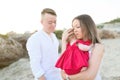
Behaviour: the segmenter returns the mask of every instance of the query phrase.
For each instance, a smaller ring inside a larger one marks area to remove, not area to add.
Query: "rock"
[[[24,51],[21,44],[16,41],[13,39],[9,37],[0,37],[0,68],[8,65],[14,62],[23,56],[23,51]]]
[[[26,44],[27,40],[31,35],[33,33],[27,32],[26,32],[23,34],[18,34],[14,32],[11,32],[7,33],[7,35],[17,41],[21,44],[24,51],[23,53],[23,57],[28,57],[27,49],[26,48]]]
[[[32,74],[32,72],[30,68],[29,60],[27,58],[23,58],[15,62],[9,66],[4,68],[5,69],[0,70],[0,80],[35,80],[32,78],[34,78]]]
[[[111,39],[118,38],[120,35],[117,33],[119,32],[107,30],[101,29],[99,29],[98,32],[101,39]]]

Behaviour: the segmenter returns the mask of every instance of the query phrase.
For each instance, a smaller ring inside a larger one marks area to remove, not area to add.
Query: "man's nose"
[[[52,23],[52,24],[55,28],[56,24],[56,23]]]

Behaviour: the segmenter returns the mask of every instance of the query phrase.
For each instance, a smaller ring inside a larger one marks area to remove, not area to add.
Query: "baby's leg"
[[[81,71],[87,70],[87,67],[82,67]]]

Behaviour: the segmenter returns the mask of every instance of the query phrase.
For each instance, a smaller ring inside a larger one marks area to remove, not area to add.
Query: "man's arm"
[[[29,39],[28,40],[26,45],[28,52],[28,54],[30,59],[30,63],[33,74],[35,77],[36,78],[42,80],[46,80],[42,78],[44,77],[43,76],[45,72],[44,71],[42,67],[40,61],[41,63],[41,56],[42,58],[41,54],[41,50],[39,38],[36,38],[39,36],[35,37],[37,36],[33,36]]]

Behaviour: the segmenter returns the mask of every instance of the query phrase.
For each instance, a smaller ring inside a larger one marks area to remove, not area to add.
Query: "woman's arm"
[[[99,69],[100,65],[104,52],[104,46],[101,44],[95,44],[95,46],[92,52],[92,54],[89,61],[89,65],[88,69],[77,74],[73,75],[69,75],[70,80],[94,80],[96,76]]]
[[[62,37],[62,53],[65,51],[67,43],[69,43],[67,41],[69,36],[74,33],[73,32],[72,30],[74,29],[70,28],[72,29],[69,29],[63,32]]]
[[[71,34],[73,34],[72,30],[74,29],[69,29],[65,31],[64,31],[62,35],[62,49],[61,53],[62,53],[66,50],[67,42],[68,44],[68,39]],[[67,79],[66,78],[65,72],[62,70],[61,71],[61,75],[63,80]]]

